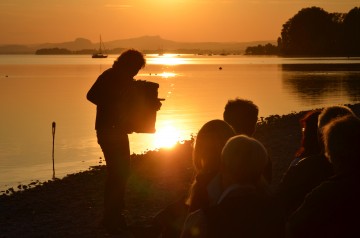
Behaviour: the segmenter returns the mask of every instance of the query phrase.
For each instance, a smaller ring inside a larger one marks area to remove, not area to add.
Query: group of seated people
[[[261,142],[253,138],[258,117],[258,107],[250,101],[236,98],[228,101],[224,111],[223,120],[213,120],[204,124],[197,134],[193,151],[193,162],[196,174],[188,194],[159,212],[153,222],[152,231],[147,236],[167,238],[174,237],[188,238],[233,237],[245,238],[250,237],[357,237],[360,233],[358,226],[360,219],[360,194],[359,190],[360,174],[358,170],[360,166],[360,120],[350,108],[345,106],[335,106],[308,112],[301,121],[302,129],[301,147],[294,158],[276,190],[270,189],[272,164],[266,149]]]

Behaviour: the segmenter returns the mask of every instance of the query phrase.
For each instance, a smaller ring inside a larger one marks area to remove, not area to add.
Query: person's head
[[[256,185],[260,180],[262,176],[264,170],[268,162],[268,157],[267,152],[265,148],[260,142],[253,138],[249,137],[245,135],[238,135],[229,139],[225,145],[222,152],[221,172],[225,186],[229,186],[231,184],[247,184]]]
[[[145,67],[146,61],[144,55],[140,52],[134,49],[130,49],[125,51],[114,61],[113,67],[114,69],[118,69],[125,73],[129,74],[129,76],[133,77],[137,74],[139,70]]]
[[[254,134],[256,128],[256,124],[258,119],[258,108],[252,101],[243,99],[237,98],[233,100],[229,100],[225,106],[223,115],[223,119],[233,127],[237,134],[244,134],[250,136]]]
[[[340,173],[349,171],[354,170],[357,172],[360,167],[360,121],[357,117],[352,115],[348,115],[340,118],[335,119],[325,126],[323,131],[325,148],[325,154],[333,165],[336,173]]]
[[[196,137],[193,153],[193,161],[195,169],[197,173],[206,172],[215,173],[219,171],[221,157],[221,153],[222,149],[226,142],[229,138],[235,135],[235,132],[229,124],[222,120],[211,120],[203,125],[199,131]]]
[[[323,128],[334,119],[348,115],[355,115],[351,109],[349,107],[345,106],[332,106],[323,109],[318,118],[318,133],[319,143],[322,148],[323,148],[324,144],[323,137]]]
[[[324,108],[320,114],[318,120],[318,126],[321,131],[323,127],[331,121],[337,118],[342,117],[348,115],[355,115],[354,113],[349,107],[345,106],[333,106],[325,108]]]
[[[296,153],[296,157],[300,158],[305,157],[316,154],[321,152],[318,139],[318,120],[319,114],[322,112],[319,110],[313,110],[308,112],[300,119],[300,123],[302,131],[301,147],[300,148]]]

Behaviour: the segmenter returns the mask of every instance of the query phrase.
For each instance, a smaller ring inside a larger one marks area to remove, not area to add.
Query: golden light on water
[[[163,54],[165,55],[151,57],[147,57],[147,59],[146,59],[148,64],[163,65],[174,65],[187,64],[188,62],[189,61],[185,58],[180,58],[182,57],[176,54]]]
[[[154,146],[157,148],[171,148],[179,141],[180,137],[180,131],[176,128],[174,126],[167,124],[169,125],[162,126],[164,127],[157,128],[157,132],[155,133],[154,142]]]
[[[174,73],[168,72],[164,72],[158,75],[164,78],[176,77],[175,76],[177,75]]]

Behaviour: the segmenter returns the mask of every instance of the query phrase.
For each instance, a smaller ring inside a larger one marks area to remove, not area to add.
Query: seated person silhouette
[[[303,201],[306,195],[313,189],[329,177],[333,175],[333,167],[326,158],[324,152],[324,146],[322,138],[322,131],[324,126],[332,120],[345,115],[354,115],[350,108],[343,106],[334,106],[323,109],[318,118],[318,130],[317,134],[320,148],[320,153],[303,158],[296,164],[290,167],[284,175],[279,185],[278,192],[278,196],[282,203],[285,216],[288,216],[298,208]]]
[[[152,229],[144,232],[148,236],[156,237],[161,234],[161,238],[179,237],[186,217],[189,213],[198,209],[207,207],[215,203],[222,191],[219,188],[210,192],[208,190],[208,186],[209,184],[219,172],[220,167],[221,153],[223,147],[228,139],[235,135],[233,128],[227,123],[225,121],[216,119],[208,122],[203,125],[196,136],[193,152],[193,163],[195,171],[195,174],[193,182],[189,190],[189,194],[171,204],[159,212],[155,218]]]
[[[228,139],[235,135],[235,133],[230,126],[225,121],[219,120],[212,120],[205,124],[199,131],[198,135],[197,135],[193,152],[193,163],[195,170],[195,175],[194,180],[189,192],[189,196],[186,203],[189,205],[189,212],[192,212],[201,208],[207,207],[211,204],[215,203],[218,195],[214,194],[208,193],[207,187],[211,180],[219,173],[220,169],[221,153],[224,146]]]
[[[236,98],[237,99],[230,100],[226,103],[225,108],[223,114],[223,119],[232,126],[238,135],[243,134],[251,137],[254,135],[256,128],[256,124],[258,120],[258,115],[259,109],[252,101],[244,99]]]
[[[258,186],[262,177],[262,173],[268,161],[267,151],[262,144],[256,140],[245,135],[231,137],[224,147],[222,152],[221,171],[221,179],[223,192],[216,205],[208,208],[203,208],[192,213],[188,217],[185,223],[181,238],[199,237],[203,238],[214,237],[225,237],[229,238],[236,237],[284,237],[284,223],[281,216],[278,211],[278,206],[276,202],[263,186]]]
[[[321,112],[321,110],[317,109],[316,110],[312,110],[307,112],[300,120],[301,132],[302,132],[301,143],[300,147],[297,152],[296,151],[295,157],[291,162],[290,167],[295,165],[303,158],[318,154],[321,152],[321,148],[319,144],[318,131],[318,118]]]
[[[231,99],[226,103],[223,114],[223,119],[232,126],[238,135],[243,134],[252,137],[256,131],[256,127],[258,119],[258,115],[259,111],[258,106],[251,101],[246,99],[236,98],[235,99]],[[272,162],[269,157],[267,166],[265,167],[263,175],[266,181],[270,184],[272,180]]]
[[[360,186],[359,188],[360,176],[359,172],[360,166],[360,120],[355,116],[349,115],[333,120],[324,127],[323,134],[325,150],[325,154],[333,166],[335,175],[322,183],[311,191],[306,197],[302,204],[290,217],[287,226],[287,232],[289,237],[305,237],[309,238],[316,237],[328,238],[343,237],[360,237],[360,231],[358,227],[360,220],[359,216],[360,212]]]

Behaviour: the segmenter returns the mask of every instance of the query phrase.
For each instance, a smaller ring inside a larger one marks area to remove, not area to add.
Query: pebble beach
[[[74,174],[70,174],[63,178],[42,182],[34,186],[28,185],[21,186],[19,190],[15,191],[11,189],[6,193],[0,194],[0,238],[25,237],[118,237],[108,235],[100,225],[103,205],[103,195],[106,171],[104,164],[90,168],[86,171]],[[126,197],[126,209],[125,214],[130,225],[145,225],[149,223],[154,215],[168,204],[186,193],[192,180],[193,172],[191,157],[193,139],[176,144],[175,148],[150,151],[143,154],[132,154],[132,173],[129,180]],[[267,149],[273,164],[273,178],[271,188],[275,190],[299,146],[301,138],[301,131],[299,120],[306,112],[296,112],[286,115],[275,115],[260,119],[255,136]],[[348,105],[356,114],[360,116],[360,104]]]

